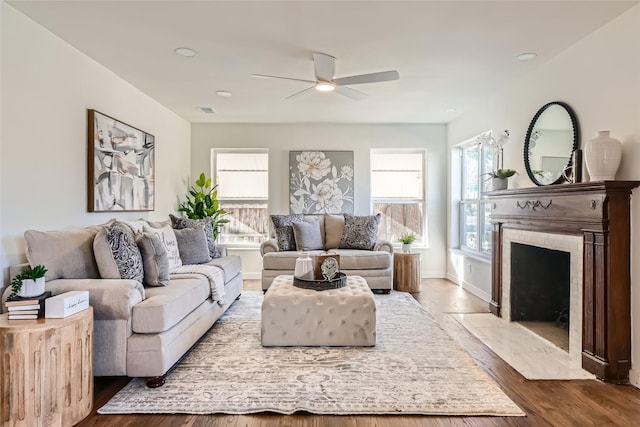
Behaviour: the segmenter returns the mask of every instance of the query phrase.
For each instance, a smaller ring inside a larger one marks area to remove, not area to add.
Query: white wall
[[[7,266],[26,261],[23,232],[31,228],[45,230],[102,223],[110,218],[167,217],[168,213],[176,209],[176,196],[185,192],[190,160],[190,124],[114,74],[2,1],[1,32],[1,90],[2,94],[0,148],[0,226],[2,283],[8,283]],[[156,212],[128,213],[87,213],[87,111],[91,107],[154,135],[156,143]]]
[[[638,42],[640,38],[640,6],[636,6],[521,80],[507,87],[493,99],[488,100],[450,124],[448,137],[450,146],[491,128],[498,130],[507,129],[511,130],[511,140],[505,147],[505,167],[517,169],[520,174],[510,181],[510,187],[533,187],[526,174],[522,157],[523,141],[530,121],[537,110],[548,102],[557,100],[566,102],[575,110],[582,133],[581,147],[600,130],[611,130],[613,136],[621,140],[623,144],[623,160],[616,179],[623,180],[640,180],[640,76],[640,55]],[[640,387],[640,189],[635,189],[632,198],[631,274],[632,284],[632,362],[631,383]],[[449,258],[448,273],[452,275],[456,272]],[[455,217],[455,206],[451,204],[451,218]],[[490,283],[490,278],[478,279],[484,284]],[[449,241],[450,247],[455,246],[455,241]],[[485,290],[490,294],[490,288]]]
[[[330,124],[193,124],[192,129],[191,173],[194,177],[203,171],[210,173],[210,152],[212,148],[269,148],[270,165],[269,188],[269,211],[273,214],[287,214],[289,210],[288,169],[289,165],[288,151],[293,150],[354,150],[355,196],[355,215],[368,215],[370,211],[370,196],[369,153],[371,148],[427,148],[427,181],[427,204],[429,248],[422,249],[422,277],[444,277],[446,261],[446,201],[447,154],[446,125],[376,124],[334,125]],[[243,257],[243,272],[246,278],[260,277],[261,259],[258,250],[234,251]]]

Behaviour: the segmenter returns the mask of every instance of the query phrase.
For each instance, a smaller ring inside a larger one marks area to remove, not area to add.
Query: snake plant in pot
[[[45,291],[45,276],[47,269],[42,265],[36,265],[35,267],[26,269],[14,277],[11,282],[11,292],[8,298],[22,297],[23,298],[34,297],[42,295]]]
[[[178,211],[184,213],[187,218],[194,219],[199,219],[210,218],[213,228],[213,235],[215,241],[220,233],[220,228],[230,221],[223,217],[228,214],[224,209],[220,208],[217,196],[217,185],[213,186],[211,178],[207,178],[203,172],[195,182],[195,186],[191,186],[186,195],[186,200],[180,203]]]

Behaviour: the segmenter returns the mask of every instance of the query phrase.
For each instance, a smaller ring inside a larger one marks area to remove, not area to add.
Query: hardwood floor
[[[129,378],[96,378],[93,413],[78,426],[139,426],[250,427],[313,427],[322,426],[341,427],[388,426],[392,427],[435,426],[474,426],[478,427],[493,426],[640,426],[640,390],[630,386],[606,384],[595,380],[550,381],[528,381],[446,314],[454,313],[488,312],[488,304],[473,296],[447,280],[437,279],[422,279],[422,292],[413,294],[419,302],[430,309],[441,324],[494,380],[498,383],[510,398],[526,412],[527,417],[449,417],[427,416],[324,416],[301,414],[287,416],[272,414],[263,414],[236,416],[226,415],[132,415],[120,416],[96,414],[96,410],[103,405],[121,388],[128,383]],[[245,289],[260,289],[259,281],[245,281]]]

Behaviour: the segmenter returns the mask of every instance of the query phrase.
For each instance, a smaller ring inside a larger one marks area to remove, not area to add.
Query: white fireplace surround
[[[582,314],[583,296],[582,292],[583,276],[583,236],[578,236],[537,232],[508,228],[504,228],[502,238],[502,317],[507,321],[511,321],[510,291],[511,285],[511,243],[517,243],[566,252],[570,253],[570,306],[569,321],[570,325],[569,334],[569,355],[572,367],[581,368],[582,364]]]

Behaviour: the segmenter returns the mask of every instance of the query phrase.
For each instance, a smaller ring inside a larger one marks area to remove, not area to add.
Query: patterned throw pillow
[[[102,278],[127,279],[137,280],[142,283],[144,276],[143,264],[141,255],[130,228],[124,224],[115,222],[110,225],[104,227],[99,231],[94,240],[94,253],[100,274]]]
[[[294,214],[292,215],[271,215],[271,219],[274,225],[279,251],[296,251],[296,244],[292,224],[295,222],[301,222],[305,219],[302,214]]]
[[[163,244],[164,247],[167,253],[169,264],[169,270],[172,271],[182,265],[182,263],[179,252],[177,240],[173,228],[168,224],[160,228],[155,228],[149,225],[143,226],[143,231],[147,233],[151,233],[157,236]]]
[[[170,214],[169,216],[171,221],[172,227],[176,229],[194,228],[201,223],[204,227],[204,232],[206,236],[208,248],[208,251],[210,258],[219,258],[221,255],[217,249],[213,234],[213,226],[210,218],[198,219],[180,218]]]
[[[156,287],[159,286],[167,286],[169,283],[169,263],[167,253],[161,241],[155,234],[141,232],[135,235],[135,239],[141,254],[144,268],[144,285]]]
[[[199,224],[193,228],[174,229],[174,232],[176,236],[181,260],[183,265],[205,264],[211,260],[208,250],[208,246],[203,224]]]
[[[354,216],[344,213],[345,223],[343,233],[340,242],[339,248],[348,249],[359,249],[372,250],[376,242],[377,238],[378,225],[382,215],[379,213],[374,216]]]

